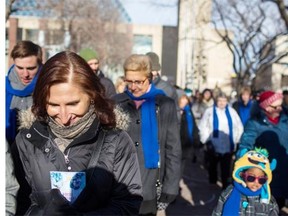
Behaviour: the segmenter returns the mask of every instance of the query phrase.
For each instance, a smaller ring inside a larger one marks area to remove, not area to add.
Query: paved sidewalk
[[[166,210],[166,216],[173,215],[191,215],[195,216],[200,215],[211,215],[212,211],[216,204],[219,196],[221,192],[221,188],[217,185],[210,185],[208,181],[208,176],[207,172],[201,164],[202,163],[192,163],[192,160],[187,166],[184,174],[183,179],[180,183],[181,190],[179,195],[174,203],[170,204]]]

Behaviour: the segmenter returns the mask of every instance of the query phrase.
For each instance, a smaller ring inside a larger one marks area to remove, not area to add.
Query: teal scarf
[[[135,97],[132,93],[127,90],[124,92],[133,100],[146,100],[142,105],[141,110],[141,123],[142,121],[141,130],[141,135],[144,155],[145,167],[148,169],[158,168],[159,159],[158,126],[157,118],[156,114],[155,95],[166,95],[162,90],[158,89],[151,83],[151,88],[149,92],[146,93],[139,97]]]

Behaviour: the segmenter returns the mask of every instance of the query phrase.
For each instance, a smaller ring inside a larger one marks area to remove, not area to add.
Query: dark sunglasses
[[[265,176],[256,177],[254,176],[243,174],[242,173],[242,177],[245,181],[249,182],[253,182],[257,179],[259,184],[263,185],[264,184],[267,182],[268,178]]]

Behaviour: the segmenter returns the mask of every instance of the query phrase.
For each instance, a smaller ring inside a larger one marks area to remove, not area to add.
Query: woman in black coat
[[[136,152],[131,139],[127,133],[116,127],[116,119],[112,103],[104,95],[104,89],[98,79],[85,61],[75,53],[66,51],[56,54],[45,63],[38,78],[33,97],[32,113],[28,111],[22,113],[22,124],[21,129],[16,139],[16,145],[25,173],[25,177],[32,190],[30,195],[31,205],[25,215],[134,215],[138,213],[142,199],[142,186]],[[82,181],[77,181],[75,177],[79,177]]]
[[[186,164],[189,160],[196,160],[197,155],[196,154],[197,149],[199,149],[200,145],[199,131],[192,111],[191,108],[189,97],[186,95],[181,95],[179,99],[178,100],[178,104],[181,111],[180,133],[182,150],[182,166],[181,171],[182,169],[182,175],[183,175]]]

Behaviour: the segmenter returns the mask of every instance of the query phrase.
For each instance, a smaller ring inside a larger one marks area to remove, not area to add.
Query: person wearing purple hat
[[[260,95],[256,105],[255,106],[255,112],[251,113],[251,118],[247,122],[244,128],[244,131],[240,139],[239,148],[237,155],[238,157],[240,151],[245,148],[250,149],[257,147],[265,148],[269,151],[269,155],[277,160],[277,166],[273,175],[273,181],[271,184],[271,191],[277,202],[280,209],[285,206],[285,201],[288,197],[288,171],[287,167],[288,161],[288,115],[282,110],[283,94],[272,91],[263,91]]]

